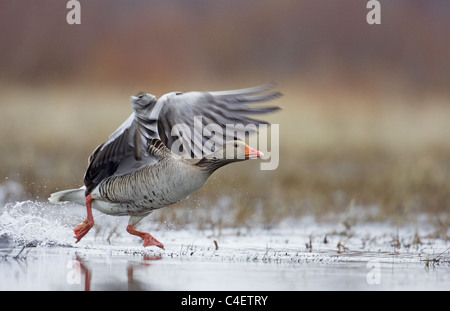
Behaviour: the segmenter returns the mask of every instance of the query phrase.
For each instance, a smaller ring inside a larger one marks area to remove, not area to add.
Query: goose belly
[[[207,181],[197,176],[186,176],[187,174],[156,174],[162,172],[157,172],[148,170],[141,170],[125,175],[111,177],[100,184],[94,192],[98,192],[98,196],[102,198],[107,204],[99,204],[98,210],[108,214],[121,215],[119,214],[136,215],[145,215],[149,213],[153,210],[168,206],[187,198],[193,192],[197,190]],[[94,204],[92,208],[96,208]]]
[[[133,209],[129,204],[117,203],[112,203],[104,200],[100,197],[97,197],[94,192],[92,194],[95,199],[92,203],[92,208],[101,212],[105,214],[117,216],[126,215],[131,215],[132,212],[133,214]]]

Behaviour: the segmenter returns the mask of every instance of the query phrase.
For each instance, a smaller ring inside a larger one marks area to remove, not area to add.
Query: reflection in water
[[[80,271],[79,271],[84,277],[85,282],[84,289],[86,291],[90,291],[91,285],[91,278],[92,274],[91,270],[87,268],[85,263],[83,259],[76,254],[75,257],[75,262],[78,262]]]
[[[112,251],[108,249],[77,249],[62,247],[47,248],[37,247],[0,248],[0,290],[134,290],[223,290],[337,290],[449,290],[450,276],[447,263],[443,261],[425,266],[425,262],[409,261],[407,257],[397,256],[387,259],[387,254],[379,253],[364,257],[359,253],[357,261],[351,261],[350,252],[345,253],[341,261],[331,262],[341,254],[311,253],[301,253],[308,258],[298,261],[283,261],[275,262],[232,259],[225,260],[224,257],[195,257],[188,254],[173,259],[168,255],[155,256],[153,253],[146,255],[138,251]],[[328,263],[322,260],[329,258]]]
[[[147,255],[143,255],[140,261],[133,260],[129,260],[126,267],[127,285],[128,285],[127,290],[132,291],[144,290],[148,289],[148,284],[140,281],[134,278],[135,271],[144,270],[151,266],[151,261],[161,260],[163,256]],[[76,254],[74,261],[78,263],[78,272],[84,279],[84,291],[91,291],[92,269],[93,268],[89,268],[89,262]],[[99,290],[106,289],[111,290],[114,285],[112,284],[103,284],[99,283]]]
[[[153,261],[160,260],[163,258],[160,256],[154,256],[144,255],[142,259],[146,262],[139,261],[141,262],[137,262],[129,261],[127,267],[128,290],[144,290],[145,288],[146,283],[142,283],[137,280],[134,279],[134,274],[135,270],[146,269],[152,265],[149,261]]]

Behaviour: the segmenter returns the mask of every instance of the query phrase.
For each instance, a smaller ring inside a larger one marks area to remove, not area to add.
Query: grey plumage
[[[84,177],[85,188],[66,190],[52,194],[49,200],[55,203],[70,201],[81,204],[86,199],[88,210],[88,218],[93,216],[89,214],[90,206],[104,213],[114,215],[130,215],[130,227],[155,209],[170,205],[184,198],[204,185],[210,175],[219,167],[243,159],[221,159],[222,148],[234,148],[243,155],[249,150],[245,143],[236,141],[236,136],[255,133],[256,127],[245,128],[238,126],[225,128],[231,124],[250,125],[269,124],[265,121],[258,120],[248,117],[255,114],[264,114],[276,111],[280,107],[252,107],[251,104],[272,100],[282,95],[278,92],[269,92],[275,85],[270,84],[251,88],[238,90],[217,92],[174,92],[166,94],[157,100],[155,96],[144,93],[131,97],[131,105],[134,111],[130,116],[109,138],[106,142],[97,147],[89,158],[89,164]],[[202,146],[206,141],[200,132],[208,123],[212,123],[218,128],[223,130],[223,137],[214,139],[215,149],[205,154]],[[188,138],[182,137],[191,148],[191,152],[176,150],[172,148],[179,137],[173,135],[172,130],[175,124],[183,124],[185,129],[191,132]],[[89,219],[89,229],[85,223],[75,229],[78,241],[93,226],[93,219]],[[126,229],[132,234],[140,235],[146,241],[144,245],[156,245],[153,240],[148,242],[149,237],[131,228]],[[180,156],[201,159],[197,164],[192,164]],[[200,129],[196,127],[195,121],[200,115],[202,123]]]
[[[253,119],[246,116],[253,114],[263,114],[276,111],[280,107],[251,107],[250,104],[277,98],[282,94],[278,92],[261,95],[260,93],[271,89],[275,85],[270,84],[257,87],[233,91],[211,92],[190,92],[186,93],[174,92],[163,95],[159,100],[151,94],[143,94],[131,97],[131,102],[134,112],[110,137],[104,144],[99,146],[91,156],[84,180],[86,187],[86,195],[90,193],[100,181],[115,174],[118,168],[122,174],[127,170],[123,163],[130,165],[130,171],[135,170],[138,165],[147,165],[148,154],[146,148],[150,140],[159,139],[170,149],[178,138],[171,135],[172,127],[177,124],[185,124],[195,134],[189,136],[201,135],[194,127],[194,117],[202,116],[204,122],[218,124],[223,130],[227,124],[240,124],[244,125],[253,124],[267,124],[267,122]],[[199,141],[192,140],[186,143],[192,144],[192,158],[200,158],[205,155],[198,152],[202,150],[203,140]],[[232,128],[233,133],[227,133],[223,139],[216,142],[216,148],[221,148],[225,142],[235,138],[233,134],[241,134],[243,128]]]

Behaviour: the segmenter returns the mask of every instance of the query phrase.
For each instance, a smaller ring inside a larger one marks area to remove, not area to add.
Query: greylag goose
[[[267,124],[267,122],[249,118],[248,115],[263,114],[276,111],[280,107],[251,107],[249,104],[267,101],[279,97],[281,93],[270,91],[274,86],[270,84],[246,89],[216,92],[174,92],[166,94],[157,100],[155,96],[145,93],[131,97],[131,105],[134,111],[131,115],[109,138],[106,142],[97,147],[89,158],[89,163],[84,178],[84,187],[61,191],[51,194],[49,201],[53,203],[72,202],[87,206],[87,219],[74,229],[76,242],[80,241],[94,225],[92,208],[109,215],[129,215],[129,221],[126,230],[131,234],[143,238],[145,247],[153,245],[164,249],[163,245],[148,233],[135,230],[135,225],[154,210],[171,205],[183,199],[203,186],[211,174],[224,165],[253,158],[260,158],[263,154],[247,145],[238,134],[253,134],[255,127],[245,127],[236,125]],[[213,124],[218,129],[223,131],[222,136],[214,136],[206,149],[207,140],[200,131],[208,124]],[[195,163],[187,159],[201,159]],[[200,119],[200,127],[196,124]]]

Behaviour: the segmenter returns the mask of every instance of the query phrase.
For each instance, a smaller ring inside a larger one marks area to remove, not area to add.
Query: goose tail
[[[73,189],[65,190],[53,193],[51,195],[48,200],[52,203],[58,204],[59,203],[68,202],[72,202],[77,204],[84,205],[86,204],[85,189],[84,185],[83,187],[82,187],[78,189]]]

